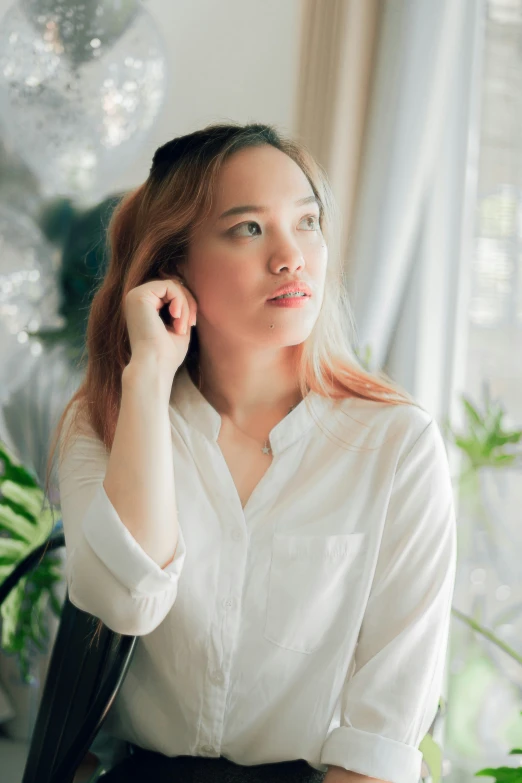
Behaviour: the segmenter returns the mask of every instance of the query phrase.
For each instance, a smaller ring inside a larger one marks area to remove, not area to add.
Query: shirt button
[[[211,677],[212,681],[217,684],[222,684],[224,681],[224,676],[223,674],[220,670],[216,670],[212,672]]]
[[[215,751],[213,747],[209,745],[206,745],[202,746],[201,750],[206,753],[214,753]]]
[[[241,532],[238,530],[234,530],[231,535],[233,540],[237,541],[241,540],[242,536]]]
[[[226,610],[234,608],[236,603],[234,598],[227,598],[222,600],[222,605]]]

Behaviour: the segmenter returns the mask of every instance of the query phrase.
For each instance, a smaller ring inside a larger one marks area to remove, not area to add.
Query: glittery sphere
[[[38,228],[31,219],[5,205],[0,205],[0,320],[10,334],[14,335],[20,345],[28,340],[28,333],[42,328],[51,329],[63,326],[63,319],[58,315],[59,299],[57,276],[59,258],[55,250],[47,242]]]
[[[139,152],[163,102],[165,81],[165,59],[162,40],[150,15],[137,0],[101,0],[94,2],[66,0],[20,0],[9,9],[0,22],[0,115],[3,129],[11,143],[39,178],[44,196],[69,196],[84,204],[96,203],[109,191],[113,178],[120,174]]]

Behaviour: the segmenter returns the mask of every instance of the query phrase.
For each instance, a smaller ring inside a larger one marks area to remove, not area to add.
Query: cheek
[[[314,252],[308,255],[307,262],[308,271],[313,276],[316,281],[320,281],[325,275],[328,263],[328,249],[325,241],[322,238],[314,249]]]
[[[194,281],[198,299],[198,305],[203,315],[209,322],[225,324],[234,311],[240,310],[247,297],[247,288],[242,275],[238,270],[237,265],[231,270],[230,259],[228,262],[214,254],[211,260],[199,266]]]

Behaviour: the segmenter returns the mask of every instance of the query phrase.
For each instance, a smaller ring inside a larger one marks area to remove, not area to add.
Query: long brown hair
[[[339,250],[339,217],[326,174],[303,144],[284,137],[273,125],[229,123],[211,125],[168,142],[156,151],[147,180],[122,198],[111,215],[106,238],[109,261],[107,272],[92,300],[86,334],[87,365],[82,383],[67,405],[55,429],[47,464],[47,494],[56,449],[69,409],[78,402],[67,434],[80,429],[79,417],[84,416],[109,453],[112,446],[120,405],[122,371],[132,358],[123,307],[124,296],[133,288],[151,280],[173,276],[185,258],[191,231],[206,219],[211,209],[214,186],[224,163],[235,152],[245,148],[268,144],[288,155],[305,174],[320,204],[320,227],[329,249],[323,304],[310,336],[298,347],[297,376],[302,397],[310,391],[334,400],[353,397],[389,404],[419,404],[383,372],[370,372],[356,354],[356,331],[346,291],[343,265]],[[186,364],[197,361],[199,345],[196,327],[192,329]],[[61,452],[65,451],[67,438],[63,441]]]

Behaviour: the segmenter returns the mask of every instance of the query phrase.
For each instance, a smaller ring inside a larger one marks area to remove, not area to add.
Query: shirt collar
[[[201,434],[210,440],[217,441],[221,425],[221,416],[202,394],[193,382],[185,365],[181,366],[175,375],[170,398],[170,405],[173,410],[178,412],[190,427],[197,429]],[[310,412],[304,399],[273,428],[269,435],[272,452],[275,456],[304,436],[316,423],[316,419],[321,419],[333,405],[334,401],[311,391],[306,395],[313,412]]]

